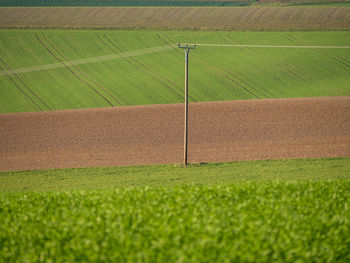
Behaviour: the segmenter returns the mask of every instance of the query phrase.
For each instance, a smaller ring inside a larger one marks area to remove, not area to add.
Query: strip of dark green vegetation
[[[350,180],[332,180],[331,181],[267,182],[243,182],[229,185],[158,187],[145,187],[123,188],[107,191],[33,192],[0,193],[0,262],[7,262],[349,262],[350,232]]]
[[[194,164],[185,169],[179,165],[167,165],[120,167],[86,168],[68,169],[61,169],[30,171],[4,172],[0,173],[0,192],[19,191],[45,191],[68,190],[111,189],[123,187],[146,186],[163,186],[196,185],[224,184],[251,181],[256,182],[277,181],[323,180],[338,179],[350,179],[350,158],[335,158],[331,159],[307,159],[285,160],[274,160],[252,161],[225,163]]]

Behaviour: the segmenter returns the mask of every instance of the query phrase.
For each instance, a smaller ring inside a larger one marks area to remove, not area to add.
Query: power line
[[[201,46],[220,47],[241,47],[260,48],[292,48],[311,49],[350,49],[350,46],[296,46],[276,45],[250,45],[230,44],[206,44],[202,43],[204,44],[190,44],[193,45]]]
[[[117,59],[126,57],[130,57],[159,52],[166,51],[174,48],[175,44],[168,45],[150,48],[137,50],[133,51],[125,52],[109,55],[94,57],[76,60],[69,61],[65,61],[62,63],[56,63],[37,66],[22,68],[15,69],[11,70],[0,71],[0,76],[31,72],[65,67],[65,63],[69,63],[69,66],[73,66],[78,65],[92,63]],[[246,45],[224,44],[218,44],[200,43],[198,44],[187,44],[192,46],[197,45],[197,46],[218,47],[239,47],[262,48],[281,48],[304,49],[350,49],[350,46],[294,46],[272,45]]]
[[[164,46],[156,47],[126,52],[123,52],[115,54],[95,57],[69,61],[64,61],[59,63],[49,64],[37,66],[22,68],[14,69],[12,70],[0,71],[0,75],[9,75],[23,73],[52,69],[61,68],[68,66],[73,66],[78,65],[98,62],[105,61],[122,58],[142,55],[165,51],[169,50],[174,48],[174,45],[166,45]]]

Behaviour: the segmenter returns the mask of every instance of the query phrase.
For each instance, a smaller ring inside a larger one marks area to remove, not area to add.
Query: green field
[[[259,161],[194,165],[187,168],[166,165],[158,166],[72,169],[24,172],[9,172],[0,174],[0,262],[49,262],[97,262],[257,262],[348,262],[350,258],[348,251],[350,244],[350,180],[349,158],[326,159]]]
[[[67,62],[66,67],[12,74],[12,70],[108,55],[177,43],[251,44],[256,45],[317,45],[350,46],[350,32],[208,32],[174,31],[133,31],[25,30],[1,30],[0,35],[0,70],[11,74],[0,73],[1,94],[0,99],[0,113],[17,112],[131,105],[178,103],[183,101],[184,64],[184,52],[174,48],[161,52],[73,66]],[[350,76],[349,72],[350,62],[350,49],[304,49],[208,47],[202,46],[190,53],[190,101],[214,101],[244,99],[295,97],[336,96],[350,95]]]

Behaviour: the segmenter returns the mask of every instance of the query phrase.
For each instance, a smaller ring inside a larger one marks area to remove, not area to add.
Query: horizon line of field
[[[180,44],[171,44],[167,45],[125,52],[121,52],[114,54],[87,58],[83,59],[73,60],[69,61],[69,60],[57,63],[48,64],[37,66],[7,70],[0,71],[0,76],[31,72],[58,68],[98,62],[128,57],[130,57],[148,54],[165,51],[175,48]],[[233,44],[215,44],[195,43],[187,44],[181,44],[183,46],[192,46],[215,47],[234,47],[261,48],[271,48],[306,49],[350,49],[350,46],[317,46],[305,45],[301,46],[285,45],[255,45]]]

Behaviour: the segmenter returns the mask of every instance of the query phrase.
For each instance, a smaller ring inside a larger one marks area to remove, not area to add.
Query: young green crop
[[[346,180],[326,181],[240,183],[233,185],[209,186],[185,186],[169,188],[159,187],[144,187],[122,188],[111,191],[98,191],[22,193],[0,193],[0,261],[5,262],[23,261],[38,262],[196,262],[349,262],[350,232],[350,182]]]
[[[237,32],[125,31],[86,31],[72,30],[66,31],[44,30],[1,30],[0,35],[0,71],[5,71],[64,62],[65,67],[14,74],[0,74],[1,95],[0,100],[0,113],[97,107],[175,103],[183,102],[184,54],[176,48],[156,53],[72,66],[66,61],[73,61],[177,43],[250,44],[269,45],[304,45],[350,46],[350,32]],[[349,81],[350,49],[308,49],[211,47],[200,46],[190,54],[189,71],[189,98],[191,102],[200,101],[215,101],[241,99],[330,96],[343,96],[350,95]]]

